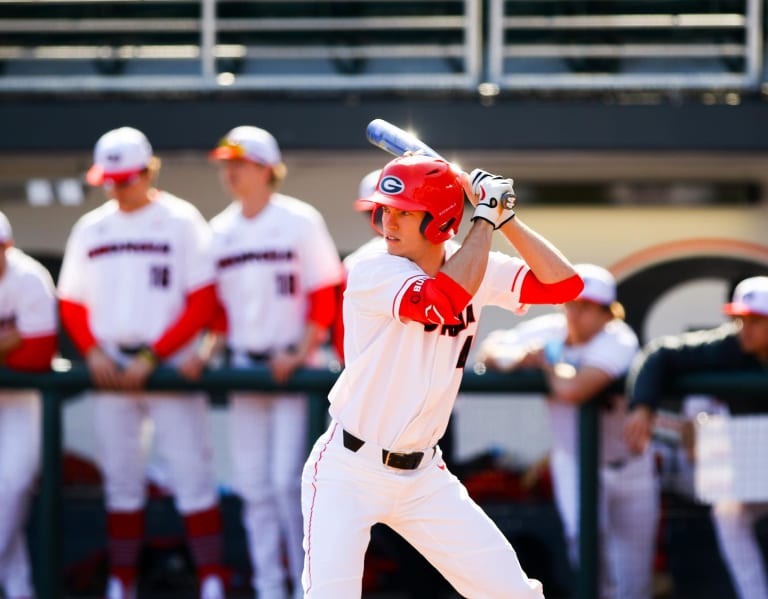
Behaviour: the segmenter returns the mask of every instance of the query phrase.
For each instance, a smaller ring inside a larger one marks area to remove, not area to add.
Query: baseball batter
[[[0,390],[0,586],[8,599],[32,599],[34,595],[24,527],[31,493],[39,470],[41,439],[41,409],[39,392],[32,390]],[[49,369],[56,347],[56,301],[53,281],[49,273],[40,263],[14,247],[11,226],[5,215],[0,212],[0,365],[14,370],[41,371]]]
[[[450,588],[440,574],[409,544],[388,528],[377,524],[372,530],[372,537],[377,538],[381,547],[386,547],[387,553],[396,557],[404,587],[405,596],[414,599],[437,599],[443,596]],[[354,203],[354,208],[365,216],[371,223],[371,199],[376,190],[381,169],[376,169],[366,174],[359,183],[357,198]],[[357,260],[365,256],[375,248],[386,251],[386,240],[379,233],[344,258],[345,273],[349,271]],[[337,305],[337,314],[332,331],[334,348],[343,365],[343,316],[342,312],[343,302],[340,298]],[[447,426],[446,433],[439,441],[445,462],[451,464],[453,441],[452,419]],[[342,295],[346,286],[346,280],[338,289]]]
[[[425,556],[462,595],[474,599],[543,597],[541,583],[526,577],[508,540],[470,498],[462,484],[447,469],[436,444],[446,429],[483,305],[492,304],[516,311],[531,303],[565,302],[577,296],[583,284],[571,265],[551,244],[521,222],[500,199],[513,196],[512,181],[480,171],[473,172],[472,188],[476,205],[470,229],[461,245],[449,240],[457,231],[464,211],[464,177],[447,162],[420,155],[393,159],[382,171],[372,203],[374,223],[380,214],[385,247],[373,250],[350,267],[344,301],[346,367],[329,395],[332,423],[315,444],[302,472],[305,560],[303,578],[305,597],[316,599],[359,599],[363,561],[372,526],[379,521],[392,527]],[[500,229],[523,259],[490,251],[493,229]]]
[[[638,349],[637,335],[623,320],[623,309],[616,299],[616,283],[610,272],[593,264],[580,264],[575,267],[584,282],[584,289],[576,300],[566,303],[561,312],[528,320],[512,329],[493,332],[485,339],[478,357],[491,368],[504,371],[519,368],[535,368],[544,371],[549,386],[548,407],[552,440],[550,460],[556,504],[561,517],[572,564],[578,565],[579,501],[579,469],[578,406],[592,400],[600,402],[600,450],[599,465],[600,495],[599,516],[601,540],[601,597],[605,599],[650,599],[652,595],[652,577],[659,504],[659,493],[652,452],[633,453],[622,438],[626,413],[626,400],[622,395],[605,394],[604,389],[626,373]]]
[[[108,521],[110,572],[107,599],[123,599],[134,596],[137,560],[142,543],[145,487],[143,432],[151,419],[159,452],[169,467],[177,507],[184,517],[190,550],[198,569],[201,599],[221,599],[224,595],[221,567],[220,518],[209,443],[207,399],[202,393],[145,392],[145,381],[160,361],[183,370],[184,361],[194,354],[196,335],[212,318],[216,303],[210,229],[200,212],[189,203],[153,186],[160,167],[147,138],[137,129],[124,127],[104,133],[95,146],[94,163],[86,177],[91,184],[102,186],[109,197],[106,203],[83,216],[74,226],[66,246],[59,282],[62,323],[86,361],[96,390],[92,396],[101,470],[104,476]]]
[[[764,372],[768,364],[768,277],[757,276],[744,279],[734,289],[732,300],[723,306],[723,312],[734,320],[714,329],[660,338],[649,343],[633,366],[628,381],[631,413],[625,428],[625,436],[629,445],[639,450],[647,446],[652,434],[655,413],[667,382],[683,374],[701,372],[752,371]],[[711,513],[720,551],[739,599],[768,599],[768,573],[765,566],[765,559],[756,535],[755,525],[768,515],[768,501],[745,501],[735,498],[716,501]],[[720,397],[730,413],[745,418],[766,412],[764,394],[746,395],[739,394],[734,397]]]
[[[219,163],[222,184],[235,201],[210,222],[214,231],[213,252],[216,263],[218,295],[224,309],[227,325],[226,340],[234,367],[243,368],[267,364],[276,383],[286,382],[301,365],[319,365],[317,351],[326,338],[335,314],[336,291],[343,273],[339,255],[320,212],[307,203],[276,191],[287,174],[276,139],[267,130],[251,126],[240,126],[228,132],[210,156]],[[300,482],[301,469],[307,454],[307,398],[305,394],[236,392],[230,395],[230,440],[235,485],[243,501],[243,517],[254,569],[253,584],[260,599],[285,599],[290,585],[296,596],[301,596],[301,574],[303,563]],[[283,547],[287,558],[287,573],[283,558]]]

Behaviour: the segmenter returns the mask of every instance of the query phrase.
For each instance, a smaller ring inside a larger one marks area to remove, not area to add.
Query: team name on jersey
[[[226,256],[219,259],[217,263],[217,267],[222,270],[233,266],[255,261],[258,262],[286,262],[294,260],[296,253],[292,250],[267,250],[255,252],[253,251],[246,252],[232,256]]]
[[[453,337],[458,336],[460,332],[466,329],[468,325],[476,321],[472,304],[471,303],[466,306],[465,311],[458,315],[459,319],[462,323],[455,325],[424,324],[424,328],[425,332],[432,332],[440,328],[440,335],[445,335]]]
[[[439,334],[445,336],[455,337],[468,328],[468,325],[476,321],[472,304],[471,303],[466,306],[464,311],[458,315],[461,324],[455,325],[424,324],[424,328],[425,332],[432,332],[440,328]],[[469,335],[465,340],[459,353],[457,358],[456,365],[456,369],[464,369],[472,346],[474,335]]]
[[[133,253],[168,254],[171,249],[169,243],[141,242],[132,242],[128,241],[126,242],[112,243],[99,246],[88,251],[88,258],[94,258],[109,254],[122,253],[128,252]]]

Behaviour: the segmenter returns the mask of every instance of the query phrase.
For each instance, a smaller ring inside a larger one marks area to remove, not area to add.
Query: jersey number
[[[458,358],[456,368],[462,369],[465,367],[466,363],[471,347],[473,339],[473,335],[468,336],[463,345]]]
[[[165,288],[169,286],[170,282],[170,268],[167,266],[152,266],[150,270],[150,285],[153,287],[160,287]]]
[[[276,278],[277,288],[277,295],[295,295],[296,291],[295,276],[293,273],[278,273]]]

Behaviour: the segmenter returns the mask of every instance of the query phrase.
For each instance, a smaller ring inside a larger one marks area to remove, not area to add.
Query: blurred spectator
[[[101,206],[83,216],[73,227],[65,251],[59,281],[62,323],[86,362],[96,391],[92,393],[98,454],[104,478],[108,523],[110,570],[107,599],[125,599],[135,596],[136,569],[144,530],[144,507],[146,502],[145,437],[151,419],[160,454],[168,465],[177,507],[184,518],[190,550],[197,566],[201,599],[221,599],[224,595],[221,565],[221,522],[209,438],[207,395],[199,392],[145,392],[147,378],[161,361],[187,373],[186,361],[195,361],[195,345],[199,331],[211,320],[216,305],[210,229],[194,205],[154,186],[161,166],[143,132],[124,127],[106,132],[95,145],[94,162],[86,178],[91,185],[102,186],[109,199]]]
[[[210,157],[219,162],[221,182],[234,201],[212,221],[219,298],[224,312],[217,328],[222,334],[217,345],[227,344],[234,368],[251,368],[258,365],[268,367],[276,384],[286,383],[301,366],[319,365],[319,346],[326,341],[335,312],[336,288],[342,280],[342,267],[337,250],[320,212],[307,203],[276,191],[287,175],[277,142],[269,132],[254,126],[239,126],[228,132]],[[253,584],[260,599],[284,599],[287,595],[286,577],[295,597],[302,597],[303,535],[300,495],[300,472],[307,454],[307,395],[294,392],[237,392],[230,395],[230,441],[236,488],[243,500],[243,517],[254,569]],[[287,557],[287,577],[283,557],[283,548]]]
[[[659,504],[659,494],[652,453],[648,451],[633,453],[622,438],[624,420],[626,416],[626,398],[609,390],[610,385],[626,373],[638,349],[638,337],[624,321],[623,307],[616,300],[616,281],[607,270],[592,264],[580,264],[575,267],[585,284],[578,298],[563,305],[563,311],[529,320],[512,329],[491,333],[481,346],[478,357],[491,369],[505,371],[524,368],[540,369],[544,372],[549,388],[547,405],[552,433],[550,460],[555,497],[565,532],[569,556],[574,567],[578,566],[579,506],[578,407],[587,401],[597,401],[600,406],[599,482],[600,486],[599,524],[600,528],[600,590],[602,598],[633,599],[650,599]]]
[[[39,471],[41,440],[41,399],[38,390],[0,390],[0,586],[8,599],[31,599],[34,595],[30,572],[30,564],[25,534],[25,526],[30,497]],[[13,246],[12,228],[5,215],[0,212],[0,365],[13,370],[26,371],[44,371],[49,369],[56,349],[56,304],[54,284],[49,272],[38,262]]]
[[[636,451],[642,451],[650,441],[655,413],[668,382],[683,374],[701,372],[717,372],[751,370],[764,371],[768,362],[768,276],[746,278],[736,286],[731,302],[724,305],[723,312],[733,317],[732,321],[712,330],[698,331],[657,339],[648,344],[633,367],[627,382],[631,412],[625,431],[627,442]],[[737,594],[742,599],[765,599],[768,595],[765,562],[756,537],[755,528],[757,521],[768,515],[768,495],[761,501],[745,501],[736,496],[714,502],[712,513],[719,546]],[[734,420],[751,419],[748,414],[766,413],[764,396],[719,397],[726,405]]]

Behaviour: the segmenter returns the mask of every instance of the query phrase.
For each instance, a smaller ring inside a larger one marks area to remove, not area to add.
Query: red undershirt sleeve
[[[51,362],[56,352],[57,346],[57,339],[55,334],[48,335],[22,338],[22,343],[8,354],[5,361],[5,366],[15,370],[41,372],[49,370],[51,366]]]
[[[208,326],[211,331],[218,334],[225,334],[228,330],[228,321],[226,311],[222,303],[217,297],[213,315],[210,323]]]
[[[337,311],[337,285],[331,285],[314,290],[308,295],[309,307],[307,321],[313,322],[323,329],[329,328],[334,321]]]
[[[190,293],[187,297],[186,307],[175,323],[168,328],[152,346],[153,352],[161,359],[165,359],[185,344],[204,328],[210,324],[218,302],[215,289],[215,285],[211,284]]]
[[[88,308],[83,304],[63,299],[59,302],[62,325],[78,351],[81,355],[85,356],[97,343],[89,325]]]
[[[336,298],[335,311],[336,314],[331,329],[331,341],[334,348],[342,363],[344,362],[344,333],[343,310],[343,295],[346,288],[346,280],[335,287]]]
[[[583,282],[580,276],[576,274],[564,280],[549,284],[540,282],[533,272],[529,271],[524,278],[520,293],[520,303],[525,304],[561,304],[575,299],[583,289]]]

